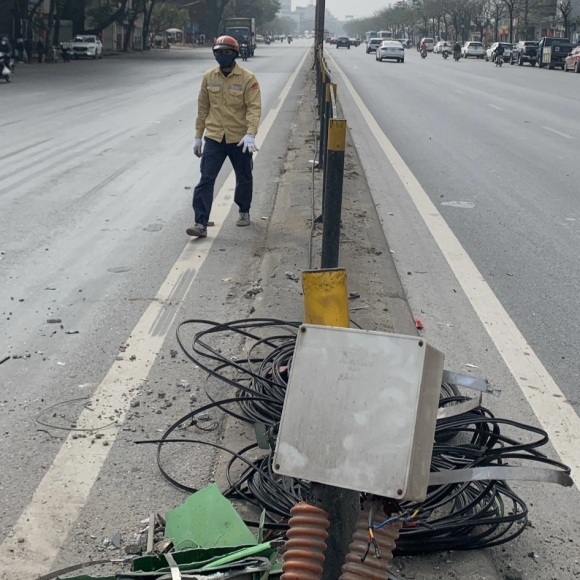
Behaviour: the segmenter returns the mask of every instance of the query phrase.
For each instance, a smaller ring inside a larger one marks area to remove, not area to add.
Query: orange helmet
[[[225,35],[217,38],[214,43],[213,50],[225,49],[229,49],[234,50],[239,54],[239,45],[236,39],[230,36]]]

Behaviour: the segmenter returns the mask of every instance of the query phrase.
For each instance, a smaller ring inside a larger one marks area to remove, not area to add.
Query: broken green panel
[[[178,551],[188,548],[240,547],[258,544],[257,540],[238,514],[230,501],[222,495],[217,485],[213,484],[189,496],[183,504],[171,510],[166,513],[166,523],[165,536],[173,541],[174,549]]]

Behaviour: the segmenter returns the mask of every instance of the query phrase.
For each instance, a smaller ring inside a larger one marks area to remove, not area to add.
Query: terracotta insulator
[[[361,559],[366,550],[368,541],[368,526],[369,512],[372,502],[365,502],[356,525],[355,532],[342,568],[342,573],[339,580],[386,580],[390,563],[393,557],[392,553],[395,548],[402,522],[398,521],[387,525],[383,528],[374,530],[374,536],[377,542],[381,558],[375,558],[373,546],[363,563]],[[377,510],[374,516],[373,524],[378,525],[387,519],[382,510]]]
[[[291,515],[283,559],[283,569],[282,580],[319,580],[325,558],[327,530],[330,524],[327,512],[321,509],[305,503],[299,503],[290,510]]]

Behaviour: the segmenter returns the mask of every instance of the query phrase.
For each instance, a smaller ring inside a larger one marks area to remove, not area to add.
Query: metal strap
[[[488,393],[498,397],[501,395],[501,389],[495,388],[491,386],[487,379],[484,379],[464,374],[446,370],[444,370],[442,380],[443,383],[449,383],[457,386]]]
[[[447,406],[438,409],[437,418],[438,420],[448,418],[462,414],[467,412],[481,405],[482,399],[482,394],[475,397],[461,403]]]
[[[165,556],[167,562],[170,568],[171,576],[171,580],[182,580],[181,573],[178,566],[170,553],[166,553]]]
[[[572,486],[574,483],[571,477],[565,472],[552,469],[503,466],[487,466],[483,467],[432,472],[429,479],[429,486],[436,486],[474,481],[493,480],[507,480],[532,481],[546,483],[555,483],[567,487]]]

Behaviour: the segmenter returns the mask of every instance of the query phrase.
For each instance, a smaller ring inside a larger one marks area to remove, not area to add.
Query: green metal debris
[[[131,572],[119,572],[113,576],[97,577],[82,575],[66,580],[122,580],[139,579],[148,580],[171,577],[170,561],[179,568],[180,573],[194,572],[201,575],[211,576],[217,572],[221,573],[224,580],[247,569],[257,568],[262,571],[247,574],[248,579],[253,576],[255,580],[266,580],[270,574],[280,574],[280,567],[276,564],[277,548],[270,542],[258,542],[236,511],[230,501],[223,496],[215,484],[207,487],[193,494],[181,505],[167,512],[166,519],[165,537],[172,540],[174,549],[170,554],[169,562],[165,554],[150,554],[134,559]]]
[[[238,547],[256,545],[257,540],[238,514],[230,501],[223,496],[217,486],[213,484],[193,494],[181,505],[171,510],[166,513],[166,522],[165,537],[172,540],[175,550],[192,548]]]

